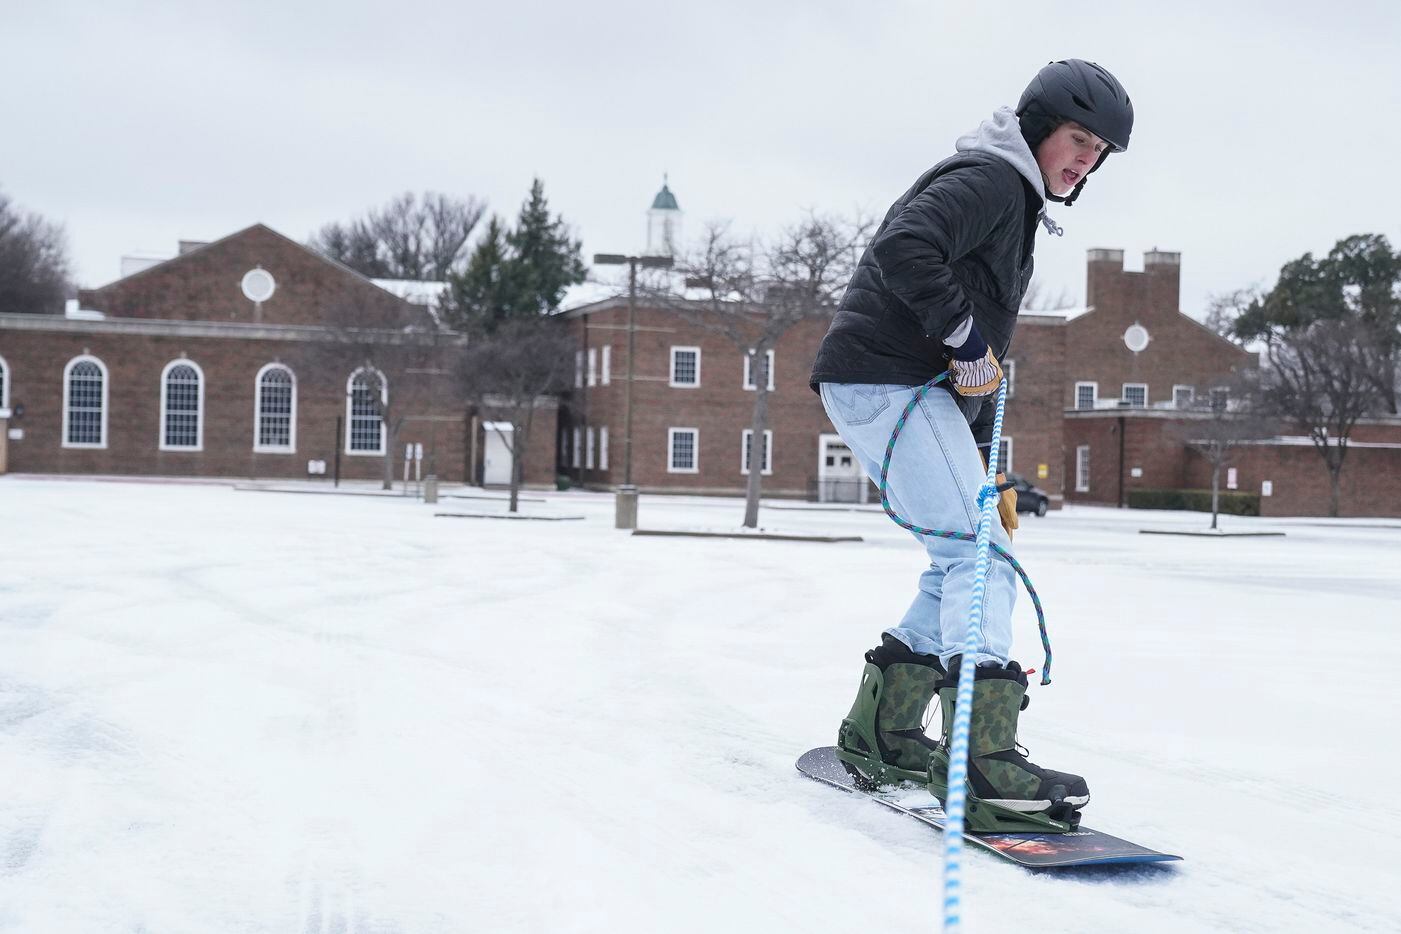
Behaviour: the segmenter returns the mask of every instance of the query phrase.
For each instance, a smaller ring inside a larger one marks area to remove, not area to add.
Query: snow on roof
[[[1052,317],[1070,321],[1095,310],[1093,305],[1046,309],[1021,309],[1018,316]]]
[[[448,289],[448,283],[440,281],[371,278],[372,283],[413,304],[432,306],[436,305],[440,296]]]

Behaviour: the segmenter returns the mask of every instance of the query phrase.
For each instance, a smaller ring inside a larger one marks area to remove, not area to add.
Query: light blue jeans
[[[924,528],[976,534],[980,514],[976,497],[987,473],[966,419],[946,390],[937,386],[927,392],[900,432],[889,469],[887,492],[893,510],[908,522]],[[968,628],[975,575],[976,543],[916,534],[930,557],[929,567],[921,573],[916,596],[899,624],[887,630],[916,653],[939,656],[944,664],[962,652]],[[872,480],[878,484],[881,466],[893,428],[918,386],[822,383],[819,391],[829,418]],[[1007,663],[1012,643],[1011,618],[1016,596],[1016,575],[1007,561],[994,555],[983,601],[982,641],[971,661]],[[991,540],[1011,554],[1010,538],[994,515]]]

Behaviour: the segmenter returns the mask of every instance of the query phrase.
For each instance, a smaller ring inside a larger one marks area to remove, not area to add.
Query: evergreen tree
[[[443,311],[453,327],[478,335],[494,334],[506,320],[541,319],[557,309],[568,286],[584,281],[586,272],[579,241],[572,238],[562,216],[551,217],[541,181],[536,178],[514,229],[508,229],[494,216],[470,256],[463,272],[449,275],[450,287]]]
[[[493,215],[478,243],[472,251],[463,273],[449,276],[449,290],[443,304],[444,314],[451,326],[466,333],[480,335],[494,333],[501,322],[515,316],[521,304],[519,267],[513,261],[507,241],[507,232],[499,219]]]
[[[522,313],[547,314],[557,309],[568,286],[585,281],[586,269],[581,254],[581,242],[572,238],[562,217],[551,218],[543,190],[543,182],[537,177],[533,182],[529,196],[522,207],[516,228],[506,235],[513,261],[519,266],[522,305],[518,310]]]

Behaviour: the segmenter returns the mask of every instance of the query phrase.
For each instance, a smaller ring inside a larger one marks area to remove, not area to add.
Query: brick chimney
[[[1087,250],[1087,278],[1086,305],[1097,308],[1101,300],[1113,295],[1114,285],[1123,274],[1124,254],[1123,249],[1110,249],[1096,248]]]
[[[1142,272],[1124,270],[1124,251],[1116,249],[1089,249],[1087,255],[1087,304],[1103,314],[1146,320],[1159,315],[1173,315],[1179,312],[1180,286],[1180,253],[1160,251],[1155,249],[1144,252],[1144,268]]]

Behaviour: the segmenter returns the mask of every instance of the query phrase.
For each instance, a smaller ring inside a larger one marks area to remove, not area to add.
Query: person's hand
[[[962,395],[970,397],[984,396],[995,392],[1003,379],[1003,371],[990,349],[981,358],[970,360],[950,359],[950,371],[955,389]]]
[[[1011,539],[1014,531],[1019,528],[1019,518],[1016,510],[1017,498],[1017,492],[1013,485],[1007,482],[1005,474],[997,473],[995,480],[999,492],[998,509],[1001,523]]]

